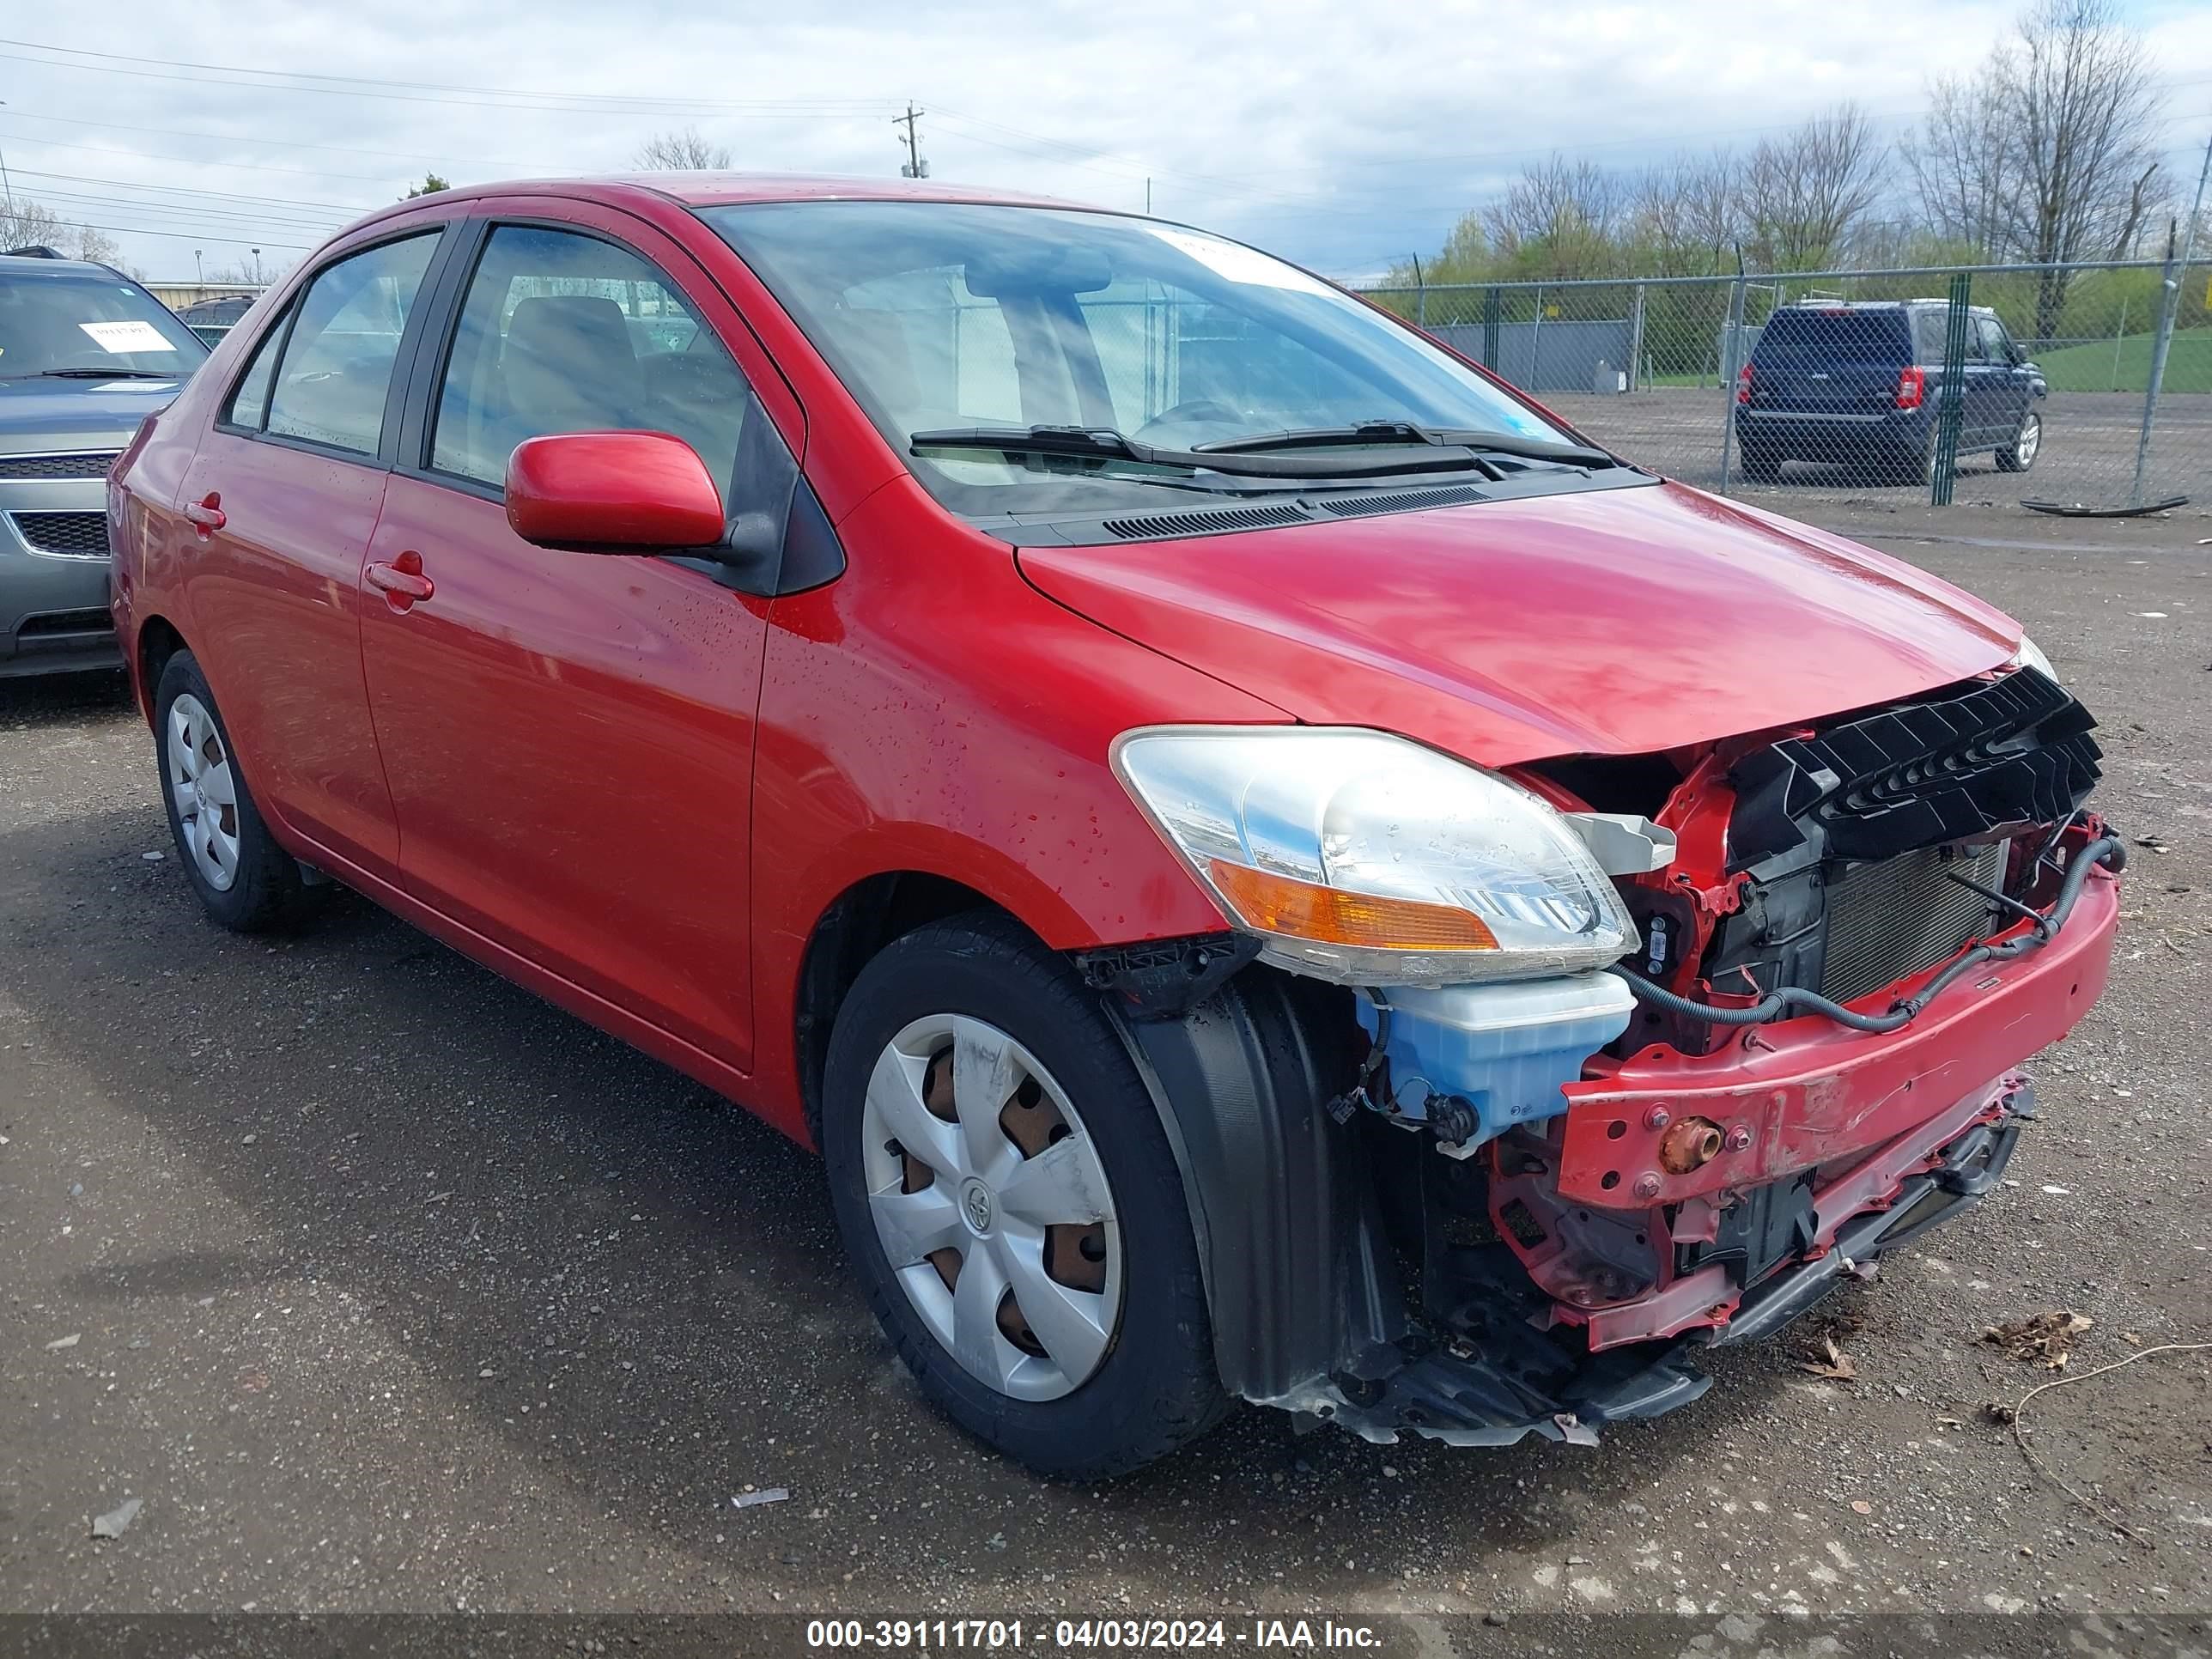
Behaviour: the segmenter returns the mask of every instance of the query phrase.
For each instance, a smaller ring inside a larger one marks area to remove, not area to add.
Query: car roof
[[[698,171],[672,171],[600,175],[518,179],[457,186],[430,198],[411,198],[375,216],[419,207],[434,200],[465,200],[520,193],[575,195],[617,201],[632,191],[646,191],[689,207],[808,201],[912,201],[999,204],[1096,210],[1091,204],[994,188],[949,182],[846,175]]]
[[[108,278],[120,277],[122,274],[105,264],[52,258],[40,254],[0,253],[0,276],[31,278],[94,276]]]
[[[1939,298],[1914,298],[1907,299],[1861,300],[1857,301],[1838,300],[1804,299],[1790,302],[1779,309],[1821,311],[1891,309],[1913,306],[1934,305],[1948,307],[1949,301]],[[1969,309],[1989,309],[1985,307]]]

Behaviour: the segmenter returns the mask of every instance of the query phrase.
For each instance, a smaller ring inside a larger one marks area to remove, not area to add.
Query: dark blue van
[[[1838,465],[1892,482],[1926,483],[1934,473],[1949,307],[1942,299],[1860,302],[1810,301],[1778,307],[1766,323],[1738,380],[1735,418],[1741,475],[1753,482],[1774,481],[1785,461]],[[1999,470],[2021,473],[2033,465],[2043,441],[2042,402],[2048,394],[2045,379],[1987,307],[1969,309],[1957,454],[1992,453]]]

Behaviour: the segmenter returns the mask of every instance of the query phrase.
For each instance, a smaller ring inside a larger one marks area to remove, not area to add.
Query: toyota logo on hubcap
[[[963,1186],[959,1200],[963,1217],[971,1231],[979,1235],[988,1233],[994,1219],[994,1201],[989,1188],[981,1181],[971,1177]]]

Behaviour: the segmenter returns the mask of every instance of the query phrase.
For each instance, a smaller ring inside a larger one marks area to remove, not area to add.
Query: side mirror
[[[726,514],[718,489],[699,455],[682,439],[659,432],[609,431],[551,434],[526,440],[515,448],[507,463],[504,484],[507,517],[516,535],[534,544],[562,550],[631,554],[711,549],[724,538]]]

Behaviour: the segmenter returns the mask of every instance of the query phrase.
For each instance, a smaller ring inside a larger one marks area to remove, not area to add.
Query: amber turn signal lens
[[[1493,933],[1480,917],[1459,908],[1416,901],[1352,893],[1214,859],[1209,866],[1212,881],[1244,923],[1255,929],[1313,941],[1356,947],[1411,950],[1493,951],[1500,948]]]

